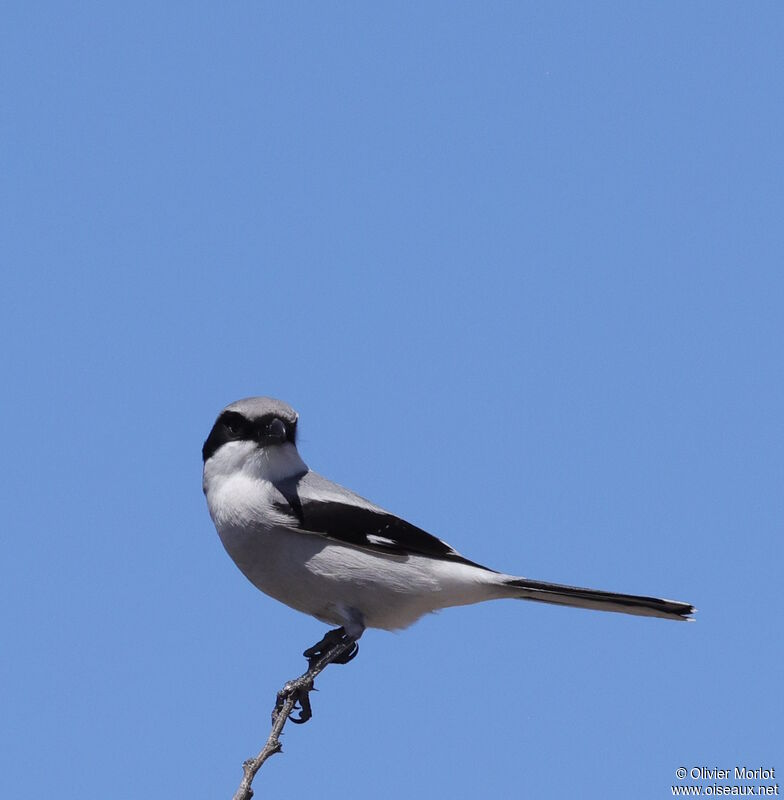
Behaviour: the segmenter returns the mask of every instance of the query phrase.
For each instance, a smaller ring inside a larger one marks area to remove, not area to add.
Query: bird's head
[[[203,445],[202,452],[205,469],[209,461],[217,467],[220,461],[221,472],[241,469],[249,462],[277,460],[288,460],[288,454],[296,454],[297,413],[286,403],[270,397],[251,397],[234,402],[222,410]]]

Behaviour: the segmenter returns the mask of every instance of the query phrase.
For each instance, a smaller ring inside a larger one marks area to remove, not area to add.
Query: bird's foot
[[[304,651],[303,655],[308,659],[309,667],[312,668],[319,659],[340,644],[352,644],[347,650],[331,662],[337,664],[346,664],[355,658],[358,653],[359,645],[357,641],[348,635],[343,627],[341,627],[330,631],[317,643]]]
[[[305,675],[286,684],[278,693],[275,707],[272,713],[272,721],[273,725],[288,699],[293,697],[294,703],[289,713],[289,719],[296,724],[305,724],[312,716],[312,710],[309,695],[310,691],[314,690],[313,679]],[[299,710],[299,716],[295,717],[292,712]]]
[[[342,627],[328,632],[319,642],[304,651],[303,655],[308,659],[309,668],[307,672],[298,678],[287,683],[278,693],[275,707],[272,714],[273,726],[289,700],[293,701],[289,708],[289,719],[296,724],[303,724],[313,716],[309,696],[310,692],[315,690],[313,683],[316,676],[326,665],[317,666],[319,661],[337,648],[345,647],[344,651],[326,663],[346,664],[358,654],[359,644]],[[292,715],[295,710],[299,710],[299,716]]]

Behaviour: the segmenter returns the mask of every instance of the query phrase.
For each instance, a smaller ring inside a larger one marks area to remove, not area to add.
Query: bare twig
[[[254,794],[251,785],[258,770],[269,757],[282,751],[282,745],[279,738],[298,701],[301,708],[300,718],[291,718],[295,722],[305,722],[310,716],[310,706],[307,694],[313,689],[314,679],[331,663],[355,647],[354,640],[344,641],[335,644],[316,660],[312,660],[309,669],[297,678],[286,683],[278,693],[275,707],[272,713],[272,729],[264,746],[255,758],[247,760],[243,763],[243,778],[232,800],[250,800]]]

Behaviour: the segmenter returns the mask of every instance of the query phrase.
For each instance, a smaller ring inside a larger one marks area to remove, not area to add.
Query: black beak
[[[287,432],[285,424],[279,419],[275,418],[265,426],[262,432],[262,443],[269,444],[278,444],[287,440]]]

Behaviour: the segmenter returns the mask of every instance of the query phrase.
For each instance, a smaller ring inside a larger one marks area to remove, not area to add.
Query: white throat
[[[295,446],[289,442],[260,448],[256,443],[245,440],[228,442],[221,446],[207,461],[204,466],[204,491],[208,492],[216,482],[220,483],[229,478],[243,475],[248,478],[275,483],[301,474],[307,471],[307,466],[299,455]]]
[[[252,472],[258,478],[275,483],[300,475],[309,469],[299,455],[295,446],[288,442],[282,444],[269,446],[256,450],[252,457],[247,460],[245,469]]]
[[[228,529],[252,527],[262,520],[273,521],[279,514],[274,507],[275,499],[281,497],[273,484],[301,475],[308,470],[293,444],[287,443],[260,448],[256,443],[248,441],[234,441],[223,444],[204,464],[203,487],[211,514],[222,538]]]

